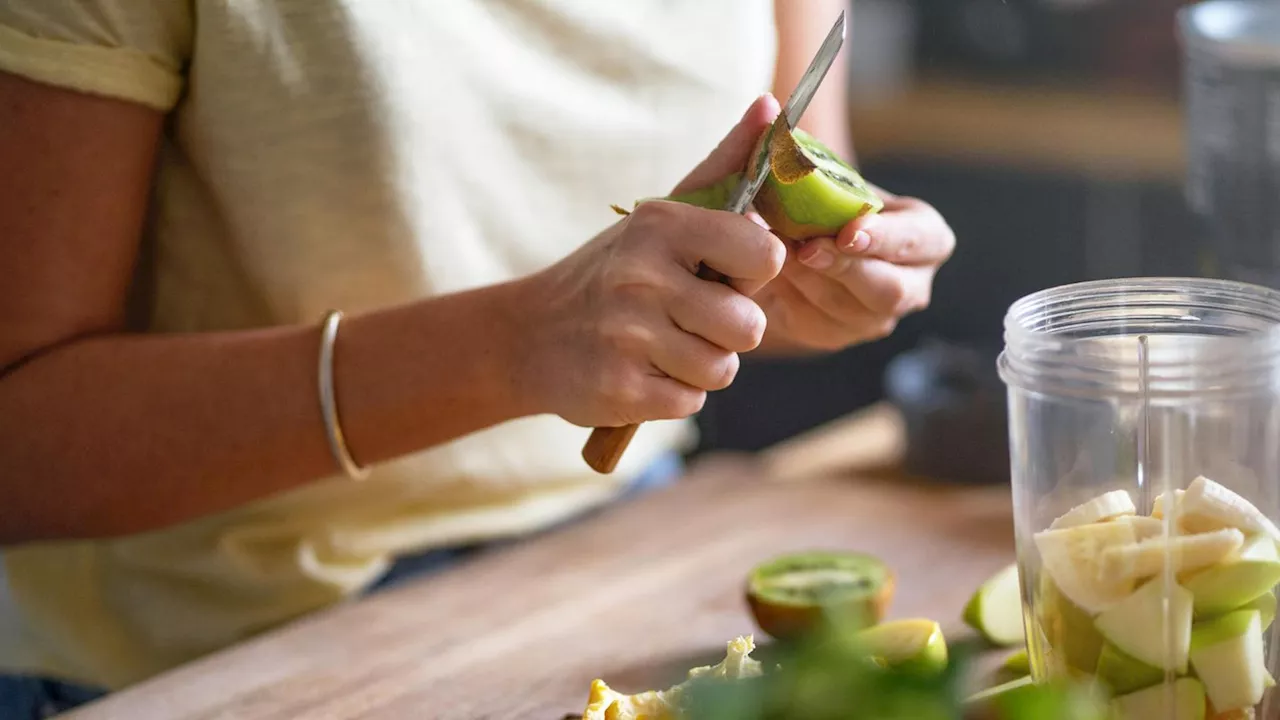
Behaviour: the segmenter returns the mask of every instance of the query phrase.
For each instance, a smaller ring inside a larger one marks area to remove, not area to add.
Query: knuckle
[[[707,397],[707,393],[703,391],[691,390],[684,390],[679,393],[675,400],[674,410],[676,418],[683,418],[691,416],[700,412],[703,408]]]
[[[759,346],[763,339],[767,323],[767,319],[765,314],[758,304],[748,298],[739,296],[733,299],[732,316],[732,336],[730,340],[730,346],[725,349],[735,352],[747,352],[753,350]]]
[[[875,340],[879,340],[887,338],[895,332],[898,324],[896,318],[884,318],[873,324],[870,329],[870,339]]]
[[[697,413],[703,408],[707,392],[689,388],[673,388],[658,394],[653,399],[650,415],[655,419],[683,419]]]
[[[638,229],[647,230],[673,223],[679,217],[681,208],[680,203],[655,200],[641,202],[632,213],[630,217]]]
[[[726,353],[715,365],[709,384],[705,389],[713,391],[726,389],[732,384],[740,368],[740,360],[737,353]]]
[[[606,272],[605,283],[611,296],[635,302],[650,302],[660,296],[666,284],[661,272],[650,263],[635,261],[612,264]]]
[[[600,381],[600,394],[607,403],[618,408],[633,408],[640,405],[644,400],[643,378],[627,363],[618,363],[603,372]]]
[[[640,323],[634,321],[604,322],[600,328],[599,333],[606,347],[615,354],[626,358],[645,355],[653,341],[654,333],[647,327]]]
[[[787,255],[787,249],[784,243],[771,233],[765,232],[764,237],[765,243],[763,264],[768,277],[772,278],[780,274],[784,267]]]
[[[894,276],[892,280],[886,283],[881,292],[883,307],[890,313],[896,315],[901,314],[906,311],[912,300],[910,289],[904,279],[899,276]]]
[[[927,309],[931,304],[931,291],[927,286],[922,292],[917,300],[910,309],[911,312],[918,312]]]

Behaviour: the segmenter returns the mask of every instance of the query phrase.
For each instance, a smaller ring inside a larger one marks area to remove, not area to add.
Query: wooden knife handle
[[[595,471],[604,474],[612,473],[640,425],[633,424],[619,427],[594,428],[581,453],[584,459]]]
[[[595,428],[583,447],[582,456],[591,468],[602,474],[612,473],[639,427],[639,425],[628,425],[620,427]],[[731,278],[701,264],[696,275],[701,279],[728,284]]]

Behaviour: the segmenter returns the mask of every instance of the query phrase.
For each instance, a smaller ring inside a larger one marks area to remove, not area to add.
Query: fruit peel
[[[1163,682],[1165,675],[1161,669],[1134,658],[1117,647],[1113,643],[1107,642],[1102,646],[1097,665],[1097,675],[1110,689],[1115,696],[1129,694]]]
[[[974,593],[964,608],[962,619],[967,625],[976,630],[989,642],[999,647],[1010,647],[1025,643],[1025,629],[1021,610],[1022,602],[1018,566],[1014,563],[1003,568],[984,581]]]
[[[858,172],[820,141],[802,129],[789,127],[784,113],[780,115],[760,139],[747,172],[754,172],[760,163],[767,162],[771,166],[766,179],[754,201],[754,207],[773,231],[781,237],[796,241],[837,234],[842,227],[864,215],[877,213],[885,207],[882,198],[866,183]]]
[[[922,618],[912,618],[886,621],[859,631],[854,641],[880,665],[910,673],[935,674],[947,669],[948,651],[945,637],[940,625],[935,621]]]
[[[1260,702],[1266,690],[1269,675],[1265,662],[1260,612],[1256,610],[1244,610],[1226,614],[1197,624],[1192,629],[1190,660],[1196,675],[1203,682],[1208,696],[1214,707],[1226,711],[1253,706]]]
[[[1128,655],[1142,662],[1164,670],[1173,670],[1182,675],[1187,670],[1192,631],[1193,598],[1190,592],[1176,583],[1172,584],[1166,606],[1165,585],[1162,579],[1156,578],[1144,584],[1130,596],[1100,614],[1095,620],[1095,625],[1104,638]],[[1163,630],[1166,619],[1171,625],[1174,635],[1172,648],[1166,646]]]
[[[877,625],[885,618],[895,593],[897,576],[882,560],[866,553],[815,550],[781,555],[755,567],[747,578],[745,591],[746,601],[757,626],[770,637],[779,640],[796,639],[829,622],[836,621],[857,630]],[[831,578],[836,575],[857,576],[862,580],[844,590],[831,590],[819,597],[813,586],[804,586],[805,573],[832,571]],[[799,574],[785,585],[777,581],[789,573]]]

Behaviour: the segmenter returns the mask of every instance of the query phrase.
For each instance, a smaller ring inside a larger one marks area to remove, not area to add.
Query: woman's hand
[[[865,216],[844,227],[836,237],[817,238],[792,247],[782,272],[756,298],[768,318],[768,331],[762,349],[836,350],[889,336],[903,317],[928,307],[935,273],[954,251],[955,235],[937,210],[919,199],[894,195],[876,188],[886,202],[880,214]]]
[[[707,391],[723,389],[733,381],[739,366],[738,354],[757,348],[765,332],[766,315],[751,298],[780,273],[787,251],[778,237],[745,216],[672,202],[650,201],[554,266],[525,280],[523,308],[528,312],[525,370],[535,406],[583,427],[619,426],[655,420],[684,418],[701,410]],[[771,97],[755,102],[725,139],[673,192],[708,184],[740,168],[777,109]],[[700,263],[731,278],[729,285],[696,277]]]

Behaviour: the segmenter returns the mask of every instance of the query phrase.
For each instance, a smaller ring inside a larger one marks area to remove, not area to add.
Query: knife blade
[[[841,11],[837,20],[833,25],[782,109],[788,128],[795,128],[827,74],[843,44],[845,36],[845,12]],[[735,189],[725,209],[735,213],[744,213],[761,189],[769,171],[768,163],[761,163],[751,177],[745,174]]]
[[[841,11],[840,15],[831,28],[781,111],[789,129],[795,128],[835,60],[844,42],[846,31],[845,12]],[[594,428],[583,449],[582,456],[591,468],[602,474],[612,473],[640,425]],[[770,167],[768,162],[758,164],[753,174],[744,173],[724,209],[737,214],[744,214],[759,192],[768,176]],[[700,265],[697,274],[700,278],[728,284],[729,278],[704,265]]]

